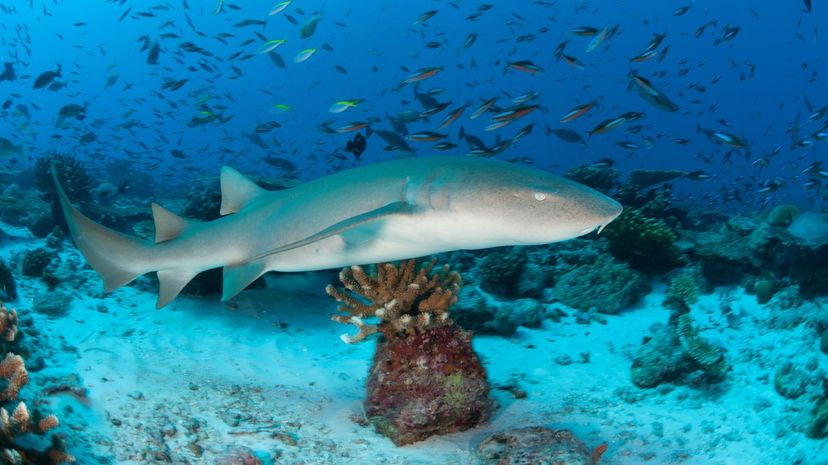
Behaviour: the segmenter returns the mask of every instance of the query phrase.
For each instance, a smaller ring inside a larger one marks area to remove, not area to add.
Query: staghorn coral
[[[419,330],[451,324],[448,311],[449,307],[456,302],[461,283],[460,276],[446,265],[440,271],[428,276],[437,261],[433,260],[415,272],[416,260],[403,261],[398,268],[387,263],[377,265],[377,276],[369,276],[360,265],[342,269],[339,277],[345,288],[337,288],[332,285],[326,286],[326,292],[340,302],[338,309],[344,315],[336,315],[331,318],[337,322],[355,324],[359,332],[353,336],[345,334],[340,337],[345,343],[353,343],[361,341],[371,334],[382,331],[388,339],[398,334],[404,335],[413,330]],[[364,318],[378,317],[381,322],[377,325],[364,323]]]
[[[362,341],[374,333],[381,333],[366,384],[365,415],[377,430],[398,445],[408,444],[435,435],[465,430],[476,426],[488,418],[491,408],[485,370],[471,345],[472,334],[460,328],[449,317],[448,309],[456,300],[461,284],[461,277],[446,266],[433,273],[435,259],[417,268],[415,260],[407,260],[396,266],[386,263],[377,265],[376,275],[370,275],[359,265],[343,269],[339,275],[344,288],[328,285],[325,291],[339,302],[339,314],[332,317],[335,321],[357,325],[357,335],[342,335],[343,342],[350,343]],[[380,320],[377,324],[366,323],[368,318]]]
[[[679,250],[675,245],[678,236],[663,220],[648,216],[640,211],[632,209],[626,209],[619,217],[605,228],[604,235],[610,243],[610,252],[618,259],[626,262],[639,271],[656,273],[670,270],[678,265],[680,256]]]
[[[42,451],[18,444],[17,436],[28,434],[43,435],[59,425],[56,415],[43,415],[37,411],[30,412],[24,401],[17,401],[20,391],[30,380],[22,357],[9,352],[0,363],[0,378],[5,380],[5,387],[0,393],[0,455],[0,465],[55,465],[74,461],[73,457],[65,452],[63,441],[58,435],[52,435],[51,445]],[[0,303],[0,334],[5,341],[12,342],[17,334],[17,313],[8,309]],[[11,406],[14,402],[17,402],[12,409]]]

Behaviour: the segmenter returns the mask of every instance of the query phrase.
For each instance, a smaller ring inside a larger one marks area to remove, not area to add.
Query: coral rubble
[[[376,275],[370,275],[361,267],[355,266],[341,270],[340,279],[346,288],[327,287],[326,292],[340,302],[338,315],[332,316],[335,321],[352,324],[358,327],[357,335],[343,335],[342,340],[349,343],[361,341],[375,333],[381,334],[369,373],[365,406],[366,415],[375,428],[399,446],[419,441],[433,435],[460,431],[476,426],[487,419],[491,409],[486,372],[471,345],[472,334],[453,324],[447,309],[456,301],[461,282],[459,274],[450,271],[447,266],[432,274],[435,260],[417,269],[415,260],[407,260],[396,266],[387,263],[378,265]],[[368,319],[379,320],[376,324],[368,323]]]
[[[606,445],[599,446],[592,452],[577,438],[569,430],[555,430],[544,427],[525,427],[493,434],[482,441],[477,448],[477,454],[480,465],[551,465],[555,464],[576,465],[595,465],[599,460],[602,454],[606,449]]]

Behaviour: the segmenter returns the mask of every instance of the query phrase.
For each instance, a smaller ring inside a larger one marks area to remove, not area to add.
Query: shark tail
[[[132,281],[139,276],[152,270],[145,269],[144,264],[148,263],[153,251],[152,244],[119,232],[96,223],[84,215],[71,204],[59,181],[54,162],[51,168],[53,179],[61,207],[73,239],[78,248],[91,266],[102,277],[105,291],[112,291]]]

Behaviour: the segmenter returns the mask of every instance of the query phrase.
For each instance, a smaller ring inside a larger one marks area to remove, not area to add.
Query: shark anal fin
[[[223,279],[222,300],[227,301],[242,291],[266,271],[266,265],[264,261],[260,260],[259,261],[247,262],[236,265],[228,265],[223,268]]]
[[[186,230],[197,222],[183,218],[153,202],[152,207],[153,216],[155,227],[155,242],[159,243],[171,240],[177,238]]]
[[[162,270],[157,272],[159,283],[159,291],[157,299],[156,308],[160,308],[165,306],[177,296],[181,291],[199,272],[183,270]]]
[[[221,201],[220,214],[225,215],[237,212],[249,204],[262,193],[267,192],[251,180],[232,168],[225,166],[221,169],[220,181],[221,187]]]
[[[341,234],[370,222],[394,215],[407,214],[412,212],[414,208],[410,203],[403,201],[399,201],[390,203],[378,208],[346,219],[332,225],[312,235],[305,238],[267,251],[251,258],[250,260],[257,260],[272,255],[284,252],[317,242],[333,236]]]

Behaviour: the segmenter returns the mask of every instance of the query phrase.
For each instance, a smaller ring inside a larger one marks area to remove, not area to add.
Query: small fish
[[[2,74],[0,74],[0,82],[5,81],[14,81],[17,77],[13,67],[13,63],[7,61],[4,65],[4,70]]]
[[[598,464],[601,458],[608,448],[608,444],[604,443],[597,446],[593,451],[592,456],[592,460],[593,464]]]
[[[439,130],[443,130],[460,117],[467,107],[469,105],[465,105],[458,108],[452,112],[442,121],[438,127]]]
[[[622,125],[628,120],[624,117],[621,116],[610,119],[607,119],[601,122],[590,131],[587,132],[590,137],[594,134],[600,134],[605,133]]]
[[[265,54],[271,52],[288,41],[285,39],[272,39],[274,40],[269,40],[263,44],[259,47],[258,54]]]
[[[402,81],[401,85],[408,84],[421,81],[430,78],[434,76],[444,69],[441,67],[429,67],[427,68],[423,68],[414,74]]]
[[[338,101],[329,107],[329,112],[334,113],[341,113],[351,108],[355,107],[359,104],[365,100],[363,99],[353,99],[349,100]]]
[[[462,46],[465,49],[470,47],[476,42],[478,35],[475,33],[472,33],[468,34]]]
[[[335,129],[335,132],[340,134],[345,133],[351,132],[358,131],[367,127],[369,123],[360,121],[361,122],[353,122],[341,127]]]
[[[577,58],[567,55],[563,55],[562,58],[566,63],[575,68],[581,70],[585,69],[585,65],[578,60]]]
[[[433,149],[441,151],[444,151],[453,149],[457,147],[457,144],[452,143],[450,142],[444,141],[439,143],[432,146]]]
[[[420,132],[409,134],[405,136],[405,139],[409,141],[424,142],[434,142],[447,137],[447,135],[434,132],[430,131],[420,131]]]
[[[520,60],[522,61],[509,62],[506,67],[508,69],[512,69],[530,74],[534,74],[544,71],[539,66],[528,60]]]
[[[438,10],[431,10],[422,14],[413,24],[415,25],[424,23],[438,13]]]
[[[476,119],[483,115],[484,113],[488,112],[496,101],[498,97],[495,97],[487,100],[471,114],[470,119]]]
[[[690,6],[683,6],[674,11],[673,16],[681,16],[688,12],[690,8]]]
[[[596,169],[605,169],[610,167],[614,165],[614,160],[610,158],[603,158],[586,166]]]
[[[555,129],[548,129],[548,131],[554,134],[561,139],[566,142],[571,143],[579,143],[584,140],[582,136],[577,132],[570,129],[559,128]]]
[[[560,123],[564,123],[569,122],[587,113],[590,109],[594,107],[595,103],[590,101],[589,103],[578,105],[574,107],[568,112],[560,119]]]
[[[38,76],[35,80],[33,85],[33,89],[41,89],[47,86],[53,82],[55,78],[61,77],[61,73],[62,67],[58,63],[56,71],[48,71],[44,72]]]
[[[291,0],[287,0],[277,4],[270,10],[269,15],[269,16],[273,16],[281,12],[287,8],[292,2]]]
[[[615,142],[615,146],[616,145],[629,150],[635,150],[641,147],[637,144],[629,141],[618,141],[620,142]]]
[[[710,179],[714,177],[700,170],[695,170],[697,171],[692,171],[684,175],[685,178],[690,179],[694,181],[702,181],[706,179]]]
[[[361,133],[357,133],[352,140],[348,141],[346,145],[346,151],[347,151],[353,154],[355,158],[359,159],[364,152],[367,146],[367,141],[365,137]]]
[[[296,63],[302,63],[309,59],[313,55],[318,51],[314,48],[310,48],[301,51],[294,57],[293,62]]]
[[[609,29],[606,27],[596,35],[592,39],[585,49],[586,53],[590,53],[600,46],[608,37]]]
[[[584,26],[580,26],[569,30],[568,33],[572,35],[580,36],[585,37],[591,37],[596,35],[600,31],[594,27]]]

